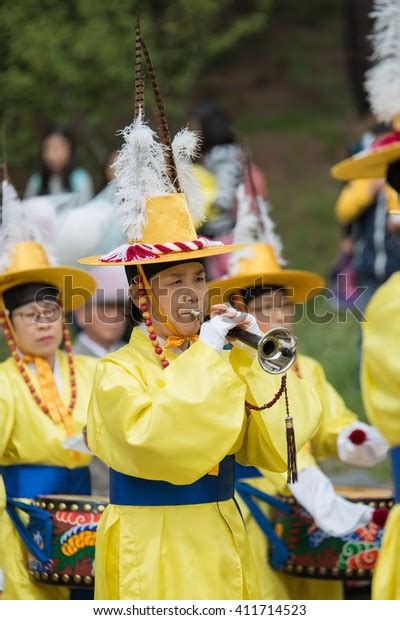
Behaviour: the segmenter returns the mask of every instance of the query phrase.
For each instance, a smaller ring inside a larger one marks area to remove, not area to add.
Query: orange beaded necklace
[[[138,265],[138,271],[141,272],[132,279],[139,287],[138,293],[139,297],[139,308],[148,332],[149,338],[154,348],[155,353],[159,360],[162,367],[164,368],[168,367],[170,363],[166,358],[165,354],[161,346],[154,328],[152,318],[151,320],[147,299],[147,294],[151,292],[150,284],[148,282],[142,267]]]

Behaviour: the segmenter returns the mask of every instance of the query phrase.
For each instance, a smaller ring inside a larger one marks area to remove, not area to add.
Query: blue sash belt
[[[67,494],[90,495],[90,475],[88,467],[80,467],[75,469],[46,465],[28,465],[12,465],[0,467],[0,472],[3,476],[6,489],[7,495],[14,498],[34,498],[39,495]]]
[[[261,477],[262,475],[260,471],[257,467],[253,466],[243,465],[237,462],[235,464],[235,477],[236,481],[243,479],[250,478]]]
[[[290,553],[283,541],[278,537],[270,520],[259,507],[254,498],[256,498],[289,515],[292,511],[290,506],[275,497],[268,494],[255,487],[253,487],[239,479],[253,478],[262,476],[261,472],[256,468],[251,466],[243,466],[236,462],[236,479],[235,488],[237,493],[248,508],[252,516],[269,541],[270,545],[270,562],[272,567],[276,569],[280,569],[287,563]]]
[[[176,485],[163,481],[148,480],[123,474],[110,468],[110,503],[118,505],[139,506],[167,506],[212,503],[231,499],[234,495],[234,469],[235,459],[233,454],[224,458],[219,465],[219,475],[205,475],[194,483],[186,485]]]
[[[67,494],[90,495],[90,476],[88,467],[82,467],[74,469],[69,469],[61,467],[42,465],[11,465],[0,467],[0,472],[3,476],[7,497],[7,503],[6,510],[19,535],[30,552],[42,563],[46,563],[52,558],[52,522],[50,514],[36,506],[15,500],[14,498],[21,498],[32,499],[39,495]],[[28,525],[20,518],[19,510],[25,512],[29,518]],[[41,539],[40,544],[34,539],[33,532],[39,532]]]
[[[400,505],[400,446],[397,446],[391,449],[392,471],[395,489],[395,502]]]

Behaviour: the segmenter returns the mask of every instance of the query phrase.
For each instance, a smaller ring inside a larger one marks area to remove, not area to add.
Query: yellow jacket
[[[150,342],[140,329],[135,328],[129,345],[99,361],[96,373],[88,421],[88,439],[91,450],[112,468],[126,474],[151,480],[162,480],[178,485],[192,483],[209,472],[228,454],[236,454],[240,461],[279,471],[286,470],[286,448],[283,399],[274,407],[262,413],[247,413],[244,404],[245,398],[258,405],[270,400],[279,388],[280,378],[265,374],[245,349],[235,348],[220,355],[200,340],[180,355],[167,350],[167,357],[172,363],[163,371]],[[96,556],[96,599],[229,599],[258,598],[260,593],[244,526],[233,499],[217,503],[177,506],[127,506],[109,505],[104,512],[97,535]],[[296,413],[294,421],[299,447],[309,439],[318,425],[320,409],[317,399],[306,383],[293,376],[288,381],[289,398]]]
[[[400,272],[396,272],[375,294],[367,307],[366,320],[362,325],[363,339],[361,378],[363,401],[368,418],[378,429],[391,446],[400,446],[400,360],[397,352],[400,339],[399,315],[400,311]],[[400,599],[400,505],[397,504],[391,511],[386,526],[379,560],[374,572],[373,583],[373,599]]]
[[[315,391],[320,401],[322,409],[320,421],[317,429],[310,441],[298,452],[297,461],[299,471],[310,466],[317,466],[318,460],[337,455],[336,443],[339,432],[357,419],[356,415],[349,410],[339,394],[328,381],[321,365],[311,357],[299,355],[298,360],[299,369],[302,377]],[[268,542],[265,535],[254,520],[245,504],[240,502],[241,509],[245,519],[257,568],[262,597],[267,600],[296,599],[336,599],[342,597],[342,587],[340,582],[302,578],[287,576],[272,569],[268,562]],[[260,489],[269,494],[290,494],[286,479],[286,474],[270,472],[262,469],[263,477],[247,479],[247,483]],[[260,507],[269,515],[269,509],[261,502]],[[297,419],[298,413],[292,404],[293,417]]]
[[[348,183],[342,190],[336,203],[335,210],[335,214],[337,219],[340,224],[347,225],[354,219],[360,216],[365,209],[370,206],[376,197],[377,193],[376,188],[376,179],[358,179]],[[381,191],[384,191],[387,204],[389,209],[398,209],[398,197],[396,191],[386,184]]]
[[[52,465],[71,468],[86,466],[90,460],[90,456],[65,450],[61,444],[67,437],[63,424],[55,424],[35,403],[12,358],[0,364],[0,465],[33,464]],[[4,599],[47,599],[68,598],[69,592],[66,588],[35,585],[29,579],[26,566],[26,551],[7,514],[1,510],[0,525],[0,559],[5,576]],[[79,433],[85,425],[87,417],[87,407],[91,391],[94,372],[97,360],[83,356],[74,356],[77,385],[77,401],[73,415],[74,432]],[[63,388],[61,395],[64,403],[68,403],[70,396],[68,365],[65,353],[59,351],[59,359]],[[40,391],[36,376],[31,373],[31,379],[38,391]]]

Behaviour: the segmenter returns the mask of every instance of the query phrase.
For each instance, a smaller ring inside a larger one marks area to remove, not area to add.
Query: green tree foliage
[[[188,94],[208,67],[225,58],[243,41],[263,30],[267,22],[272,0],[24,0],[4,3],[0,6],[0,114],[6,122],[9,162],[15,167],[31,167],[35,161],[39,136],[51,121],[62,122],[72,127],[80,143],[85,145],[83,153],[86,162],[95,157],[101,162],[114,145],[116,131],[131,119],[133,107],[134,20],[138,11],[141,15],[142,31],[150,50],[170,117],[183,117]]]

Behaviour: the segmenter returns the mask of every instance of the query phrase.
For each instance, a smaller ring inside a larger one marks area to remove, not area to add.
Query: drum
[[[69,587],[94,588],[94,561],[96,534],[98,523],[108,501],[106,498],[91,496],[67,496],[56,495],[37,497],[34,504],[50,513],[53,525],[52,542],[52,559],[45,565],[30,554],[28,558],[28,569],[32,579],[42,584],[65,585]],[[37,543],[41,546],[41,531],[31,531]]]
[[[297,576],[339,580],[366,581],[370,580],[378,557],[384,529],[372,523],[340,538],[333,537],[319,529],[308,512],[292,497],[280,496],[281,501],[289,504],[293,509],[291,514],[286,514],[274,508],[272,517],[275,531],[286,545],[291,555],[289,560],[282,570],[286,573]],[[362,487],[353,488],[349,487],[334,487],[337,493],[348,500],[354,502],[361,502],[372,507],[390,509],[394,503],[391,490],[386,489]]]

